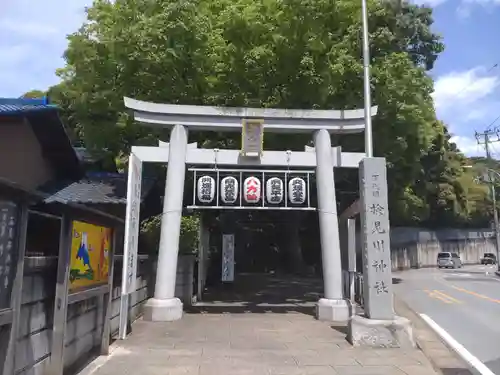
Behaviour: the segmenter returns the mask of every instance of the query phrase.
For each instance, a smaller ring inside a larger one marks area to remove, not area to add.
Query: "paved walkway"
[[[346,327],[317,321],[312,317],[314,310],[310,296],[300,300],[300,286],[313,282],[306,279],[293,286],[291,282],[275,278],[265,286],[254,284],[253,300],[246,305],[241,299],[243,295],[233,292],[230,302],[224,303],[213,300],[185,315],[182,320],[170,323],[153,323],[138,321],[133,326],[133,332],[127,340],[120,342],[104,365],[95,371],[93,375],[164,374],[233,375],[278,375],[321,375],[325,374],[336,375],[404,375],[432,375],[436,372],[420,350],[383,349],[375,350],[352,348],[346,340]],[[271,291],[280,289],[280,294]],[[282,285],[292,285],[288,289]],[[286,289],[290,294],[285,297]],[[308,290],[314,289],[310,284]]]

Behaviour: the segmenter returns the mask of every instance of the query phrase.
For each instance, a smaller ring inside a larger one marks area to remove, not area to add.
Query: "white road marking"
[[[482,375],[495,375],[492,371],[477,358],[471,354],[468,350],[459,343],[447,332],[435,322],[426,314],[419,314],[422,318],[450,347],[454,350],[467,362],[476,370]]]

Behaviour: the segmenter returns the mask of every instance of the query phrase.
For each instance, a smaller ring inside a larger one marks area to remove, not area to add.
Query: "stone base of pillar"
[[[348,322],[352,315],[352,306],[349,300],[343,299],[327,299],[323,298],[318,301],[316,308],[316,318],[321,321],[342,322]]]
[[[354,347],[385,348],[400,348],[409,349],[417,347],[413,334],[411,323],[408,319],[402,317],[396,316],[391,320],[379,320],[371,319],[361,316],[353,316],[348,325],[348,340]]]
[[[145,303],[143,310],[143,319],[146,321],[153,321],[164,322],[180,320],[183,314],[183,304],[180,299],[176,298],[169,299],[163,300],[151,298]]]

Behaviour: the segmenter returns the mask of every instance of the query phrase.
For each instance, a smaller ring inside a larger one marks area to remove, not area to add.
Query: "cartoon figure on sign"
[[[101,240],[100,263],[100,270],[99,275],[100,273],[100,278],[103,279],[107,278],[107,277],[109,270],[109,249],[110,251],[109,244],[110,242],[108,233],[105,231],[101,230]]]
[[[80,237],[80,242],[76,256],[78,267],[72,268],[70,271],[70,281],[72,282],[78,279],[83,279],[94,280],[94,271],[91,264],[90,257],[90,251],[93,250],[89,247],[88,240],[88,234],[85,232],[78,233],[77,231],[74,231],[74,237],[76,238]]]

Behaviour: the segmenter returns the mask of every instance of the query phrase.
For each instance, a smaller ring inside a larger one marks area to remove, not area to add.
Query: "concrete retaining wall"
[[[446,229],[434,231],[419,228],[403,227],[393,227],[391,230],[391,248],[392,266],[393,270],[400,270],[412,268],[431,267],[436,267],[437,253],[445,251],[454,252],[458,253],[464,264],[478,264],[484,253],[496,253],[496,239],[494,233],[491,229]],[[347,269],[347,246],[345,233],[341,232],[341,241],[343,269]],[[362,272],[361,265],[362,263],[360,234],[358,230],[357,235],[356,249],[357,253],[357,271]]]
[[[485,252],[496,253],[494,232],[490,229],[475,229],[467,230],[447,229],[435,231],[424,230],[419,228],[393,228],[391,231],[391,244],[392,262],[393,270],[398,270],[411,268],[430,267],[436,266],[437,253],[447,251],[458,253],[464,264],[475,264],[479,263],[482,256]]]

